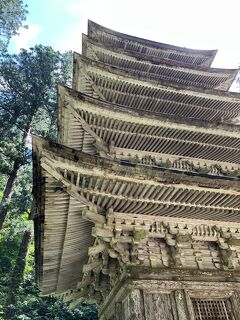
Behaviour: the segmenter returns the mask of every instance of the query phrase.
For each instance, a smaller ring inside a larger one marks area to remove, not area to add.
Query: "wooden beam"
[[[80,195],[77,188],[66,178],[62,176],[63,175],[59,173],[54,166],[54,161],[52,162],[48,159],[44,157],[42,157],[41,160],[41,167],[44,169],[52,176],[57,180],[63,183],[64,186],[66,187],[67,193],[78,201],[88,206],[92,207],[94,205],[89,201],[84,197],[85,196]]]
[[[113,230],[109,228],[109,229],[104,228],[106,229],[104,229],[99,227],[93,227],[92,231],[92,235],[95,237],[100,237],[104,239],[106,241],[107,238],[108,240],[109,243],[114,235],[113,232]]]
[[[103,244],[94,245],[96,246],[89,247],[88,251],[88,255],[90,256],[94,256],[102,252],[109,247],[107,245],[106,243],[101,243]]]
[[[105,224],[106,222],[106,217],[104,216],[87,209],[86,209],[82,211],[82,217],[90,221],[95,223],[96,224]]]
[[[97,148],[104,152],[108,154],[110,152],[109,147],[104,140],[99,137],[91,128],[75,109],[73,105],[71,105],[73,104],[68,102],[66,105],[66,108],[72,113],[75,118],[79,120],[84,130],[90,134],[96,141],[96,144]]]
[[[98,267],[102,264],[102,261],[101,260],[98,260],[94,261],[83,266],[83,273],[88,273],[88,272],[93,270],[94,269]]]

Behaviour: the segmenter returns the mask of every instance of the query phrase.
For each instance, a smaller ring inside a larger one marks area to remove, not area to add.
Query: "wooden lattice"
[[[196,320],[215,320],[219,319],[224,320],[233,320],[233,319],[230,312],[230,306],[227,300],[219,300],[221,299],[215,300],[195,299],[192,300]]]

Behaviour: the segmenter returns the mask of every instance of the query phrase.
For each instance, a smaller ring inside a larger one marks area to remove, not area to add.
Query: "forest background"
[[[72,52],[65,52],[61,53],[48,46],[38,45],[28,50],[22,49],[19,54],[12,54],[7,51],[10,39],[17,34],[19,28],[23,27],[28,13],[27,8],[22,0],[0,0],[0,319],[43,320],[92,320],[97,319],[97,312],[94,305],[83,304],[72,310],[62,300],[51,297],[41,297],[35,281],[33,230],[33,223],[30,218],[33,210],[32,205],[32,172],[31,133],[37,134],[52,140],[56,140],[57,128],[56,122],[57,118],[56,90],[57,84],[61,84],[71,86],[72,66]]]

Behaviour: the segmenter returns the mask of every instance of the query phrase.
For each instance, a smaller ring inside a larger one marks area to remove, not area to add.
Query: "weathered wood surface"
[[[226,190],[215,188],[209,188],[197,185],[191,187],[184,184],[178,184],[158,182],[151,179],[143,179],[139,177],[127,177],[114,171],[106,175],[105,170],[101,167],[95,171],[73,163],[69,164],[63,162],[55,159],[55,154],[50,154],[46,157],[42,157],[41,166],[52,176],[63,183],[67,190],[74,198],[78,199],[86,204],[94,206],[97,202],[101,208],[111,208],[117,212],[121,208],[130,207],[131,209],[124,211],[127,213],[138,213],[140,205],[145,209],[141,209],[141,214],[146,214],[150,210],[152,215],[159,215],[159,207],[161,207],[161,215],[171,216],[173,210],[176,217],[179,210],[182,216],[183,206],[185,210],[184,218],[196,216],[206,219],[211,214],[212,218],[218,220],[229,220],[229,212],[231,209],[231,215],[239,216],[239,207],[240,195],[239,191]],[[80,175],[80,184],[76,185],[78,175]],[[99,190],[97,187],[100,181],[103,186]],[[87,200],[88,198],[97,199],[94,201]],[[232,222],[238,218],[231,217]],[[115,193],[111,192],[114,183],[114,189]],[[90,179],[89,185],[85,184]],[[124,170],[124,166],[122,166],[122,171]],[[125,192],[122,192],[124,186]],[[187,193],[187,202],[185,196]]]
[[[127,320],[145,320],[145,312],[144,307],[145,307],[141,290],[136,289],[131,292],[129,296],[129,315]]]
[[[185,300],[186,298],[186,304],[188,312],[189,318],[191,320],[195,320],[195,315],[191,299],[187,290],[184,290]]]
[[[115,320],[124,320],[126,318],[124,312],[124,308],[123,303],[119,302],[116,302],[115,305]]]
[[[43,187],[45,199],[45,232],[43,241],[46,251],[45,256],[51,260],[44,260],[45,270],[51,269],[51,274],[45,274],[45,278],[49,276],[44,292],[48,293],[54,288],[59,293],[63,292],[70,282],[75,284],[82,279],[81,273],[71,271],[77,269],[80,262],[80,271],[95,273],[96,267],[101,276],[95,279],[109,277],[106,283],[109,293],[116,279],[109,262],[113,263],[115,270],[121,270],[125,267],[141,265],[155,270],[160,267],[167,268],[193,269],[206,271],[223,269],[231,272],[239,269],[239,224],[229,223],[228,213],[229,207],[225,205],[226,201],[234,206],[231,215],[231,220],[235,212],[239,211],[238,202],[240,197],[239,190],[233,190],[231,181],[220,181],[222,188],[214,187],[212,179],[203,179],[211,185],[199,185],[198,178],[192,180],[190,185],[182,182],[168,181],[159,175],[159,171],[154,172],[148,168],[129,168],[114,161],[93,157],[53,143],[49,145],[39,138],[34,148],[38,150],[38,161],[39,171],[44,182]],[[92,244],[91,232],[76,232],[82,230],[80,225],[92,226],[87,220],[95,223],[93,234],[98,242],[107,244],[107,248],[97,248],[95,252],[90,250],[90,259],[88,262],[88,246]],[[94,282],[90,285],[95,296],[100,297],[100,301],[104,300],[106,295],[106,289],[99,289],[99,284]],[[215,212],[227,221],[209,221],[209,215]],[[207,222],[193,219],[193,215],[202,212]],[[183,208],[188,209],[184,213],[191,215],[191,219],[182,218],[183,214]],[[160,215],[168,216],[172,214],[176,217],[168,218],[154,217]],[[52,254],[52,239],[54,240],[55,261]],[[219,202],[217,206],[211,205],[212,200]],[[76,247],[80,261],[76,259]],[[235,185],[235,189],[239,185],[239,181]],[[223,206],[219,205],[223,200]],[[61,235],[59,229],[61,223]],[[83,264],[87,265],[82,269]]]
[[[227,70],[213,79],[211,73],[207,68],[216,54],[215,50],[193,50],[154,42],[117,33],[89,22],[89,38],[105,48],[101,53],[91,46],[92,59],[74,53],[74,72],[73,87],[81,92],[59,88],[59,142],[73,148],[37,139],[33,142],[34,172],[35,179],[34,190],[37,206],[36,222],[38,251],[39,277],[43,293],[66,294],[66,299],[76,306],[84,297],[101,305],[101,320],[193,320],[192,299],[224,299],[236,309],[239,299],[235,290],[239,288],[240,250],[240,214],[239,145],[240,138],[238,125],[231,126],[240,116],[240,95],[212,89],[222,82],[216,81],[222,77],[229,80]],[[157,67],[162,60],[171,60],[172,65]],[[212,84],[205,82],[207,88],[201,85],[203,73]],[[135,282],[131,281],[132,267],[136,267]],[[141,268],[148,268],[148,276],[142,277]],[[155,75],[160,72],[162,77],[153,77],[150,71],[154,69]],[[170,77],[179,78],[174,84],[169,83]],[[116,49],[113,54],[106,51],[114,45]],[[143,61],[133,59],[142,53]],[[113,59],[120,68],[112,67]],[[104,60],[97,58],[104,52]],[[184,81],[189,78],[188,86]],[[156,216],[164,218],[160,221]],[[240,315],[235,311],[236,318]]]
[[[216,50],[202,50],[192,49],[171,45],[158,42],[137,37],[114,31],[89,20],[88,23],[88,36],[92,39],[106,47],[117,47],[125,51],[136,52],[144,52],[149,58],[157,60],[163,58],[176,62],[180,62],[184,64],[188,64],[192,66],[197,65],[205,66],[209,68],[217,52]]]
[[[229,315],[231,316],[231,320],[240,320],[239,303],[240,293],[236,291],[231,293],[230,299],[223,296],[217,295],[213,299],[213,294],[211,297],[207,297],[206,292],[199,291],[198,297],[190,298],[186,290],[174,290],[169,293],[165,293],[160,291],[153,293],[148,290],[136,289],[132,289],[127,296],[125,296],[123,300],[113,301],[114,308],[110,305],[101,316],[99,320],[182,320],[194,320],[199,319],[199,314],[203,316],[202,320],[205,320],[205,316],[208,312],[212,317],[215,313],[217,318],[213,320],[222,319],[223,315],[226,315],[226,319],[230,319]],[[194,303],[197,302],[201,309],[194,309]],[[217,315],[221,316],[219,319]]]
[[[183,290],[177,290],[173,293],[175,294],[175,299],[177,308],[178,318],[180,320],[188,320],[190,319],[189,316],[186,301],[185,295]]]
[[[61,138],[61,142],[71,147],[90,153],[95,154],[99,152],[104,152],[106,156],[131,161],[135,163],[150,164],[162,166],[166,165],[170,167],[185,171],[192,171],[196,172],[201,171],[213,174],[219,174],[230,173],[238,169],[239,164],[239,160],[237,156],[239,149],[240,133],[235,131],[235,126],[224,129],[219,127],[217,129],[209,128],[202,124],[194,125],[190,123],[187,125],[180,123],[176,126],[176,122],[172,120],[167,121],[157,117],[153,118],[149,114],[143,115],[137,112],[125,112],[118,106],[113,106],[107,102],[99,104],[97,109],[95,100],[89,98],[84,96],[76,96],[73,92],[62,87],[58,89],[62,99],[59,99],[59,108],[62,114],[61,124],[64,129]],[[95,142],[90,143],[88,139],[83,137],[89,135]],[[78,125],[74,123],[77,119]],[[178,148],[175,147],[178,142]]]
[[[137,75],[126,74],[126,72],[119,69],[110,67],[82,56],[75,54],[74,65],[75,70],[74,85],[74,89],[83,93],[110,103],[120,105],[124,107],[162,115],[167,114],[168,116],[172,115],[175,117],[216,122],[216,121],[228,123],[237,118],[240,113],[240,103],[238,94],[215,90],[188,90],[183,87],[183,89],[166,86],[153,82],[145,77]]]
[[[176,314],[175,305],[172,304],[172,300],[170,294],[154,293],[144,292],[143,294],[144,300],[145,320],[156,320],[160,319],[165,320],[175,320],[176,318]]]
[[[228,90],[237,74],[237,70],[213,68],[199,68],[195,66],[191,68],[182,66],[179,66],[179,63],[173,63],[173,61],[167,60],[159,61],[158,63],[151,61],[150,57],[143,53],[123,51],[115,46],[108,48],[92,40],[87,36],[83,34],[82,41],[82,54],[91,59],[119,68],[128,72],[136,73],[150,78],[158,82],[167,82],[171,85],[193,86],[203,88],[214,88],[222,90]]]
[[[230,296],[231,307],[232,305],[233,314],[235,318],[234,320],[240,320],[240,291],[235,291],[231,297]]]

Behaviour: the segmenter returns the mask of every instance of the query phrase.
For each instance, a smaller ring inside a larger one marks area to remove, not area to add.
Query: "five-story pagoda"
[[[227,92],[238,70],[209,68],[216,54],[216,50],[193,50],[143,39],[116,32],[89,21],[88,35],[83,35],[83,46],[82,55],[74,53],[73,88],[58,87],[58,143],[49,142],[38,137],[33,138],[34,182],[34,197],[36,202],[35,229],[37,277],[42,294],[60,295],[74,306],[84,300],[98,303],[100,320],[154,319],[171,320],[240,319],[240,193],[240,94]]]

